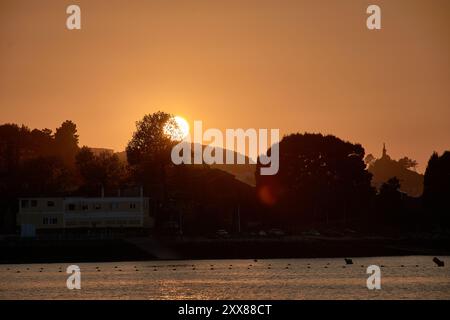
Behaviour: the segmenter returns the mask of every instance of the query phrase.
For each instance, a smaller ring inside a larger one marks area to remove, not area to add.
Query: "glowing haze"
[[[123,150],[134,129],[134,122],[147,113],[161,110],[181,116],[189,121],[202,120],[206,127],[224,128],[281,128],[281,134],[300,131],[331,133],[345,139],[363,144],[367,151],[379,155],[383,141],[387,143],[388,151],[394,158],[407,155],[420,161],[419,170],[423,170],[432,151],[442,151],[450,146],[450,0],[343,1],[290,0],[197,0],[193,1],[177,0],[122,1],[106,0],[72,1],[47,1],[1,0],[0,8],[0,122],[22,123],[32,127],[53,129],[68,118],[78,124],[81,144]],[[82,8],[82,31],[68,31],[65,27],[65,8],[74,2]],[[369,31],[366,27],[366,9],[369,4],[378,4],[382,10],[382,31]]]

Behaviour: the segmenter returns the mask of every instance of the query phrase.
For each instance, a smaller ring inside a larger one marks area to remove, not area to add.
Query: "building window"
[[[85,211],[87,211],[89,209],[87,204],[83,204],[82,206],[82,210]]]
[[[130,209],[136,209],[136,203],[130,203]]]
[[[76,208],[75,204],[69,204],[68,207],[69,212],[70,211],[74,211]]]
[[[50,218],[48,217],[44,217],[43,220],[43,224],[46,225],[56,225],[57,223],[57,218],[55,217]]]
[[[47,201],[47,207],[54,207],[55,206],[55,202],[53,201]]]
[[[94,207],[95,210],[100,210],[101,208],[101,204],[95,204]]]
[[[31,207],[37,207],[37,200],[31,200]]]
[[[29,205],[29,201],[27,200],[21,200],[21,207],[24,208],[28,208]]]

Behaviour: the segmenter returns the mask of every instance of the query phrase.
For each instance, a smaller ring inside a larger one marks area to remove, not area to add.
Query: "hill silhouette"
[[[234,176],[238,180],[247,184],[251,186],[256,186],[255,177],[256,164],[250,163],[250,158],[235,151],[233,151],[235,160],[239,156],[244,156],[245,160],[245,164],[214,164],[210,165],[211,168],[220,170],[230,174]],[[127,156],[125,151],[121,151],[116,153],[116,154],[123,163],[127,163]],[[217,147],[217,149],[222,149],[225,156],[227,149]],[[207,147],[204,145],[202,145],[202,150]],[[191,150],[195,150],[193,146]]]
[[[423,191],[423,186],[424,176],[421,174],[413,170],[417,166],[417,162],[406,157],[398,160],[392,159],[387,153],[385,146],[384,145],[381,158],[377,159],[370,155],[366,156],[366,162],[368,165],[368,171],[373,175],[371,184],[379,190],[384,183],[388,182],[388,180],[395,177],[399,180],[400,186],[400,191],[401,191],[413,197],[418,197],[422,195]]]

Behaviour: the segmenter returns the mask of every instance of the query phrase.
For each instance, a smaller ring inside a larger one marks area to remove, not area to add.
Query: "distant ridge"
[[[98,155],[102,153],[103,153],[112,154],[110,155],[114,154],[114,150],[113,149],[103,148],[89,147],[89,151],[90,150],[95,154],[93,155]]]
[[[385,144],[383,145],[382,154],[378,159],[370,155],[371,159],[367,161],[368,167],[368,171],[373,175],[372,180],[372,185],[378,189],[391,178],[395,177],[399,179],[401,191],[413,197],[420,197],[423,192],[424,175],[413,170],[417,164],[416,162],[406,157],[398,160],[393,159],[388,155]],[[411,166],[404,163],[411,162]]]
[[[214,164],[209,166],[212,168],[218,169],[233,175],[238,180],[247,184],[251,186],[256,186],[255,177],[256,164],[251,164],[250,160],[247,156],[243,156],[245,157],[245,164]],[[114,153],[119,157],[122,162],[127,162],[127,156],[125,151],[124,151]],[[235,151],[234,150],[234,155],[235,159],[241,154]],[[227,150],[218,147],[217,149],[222,149],[224,156]],[[202,150],[207,146],[202,145]],[[95,149],[101,149],[100,147]],[[107,148],[103,150],[108,150]]]

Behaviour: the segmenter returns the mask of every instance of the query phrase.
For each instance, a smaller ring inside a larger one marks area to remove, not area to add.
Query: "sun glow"
[[[180,141],[184,139],[189,133],[190,129],[188,122],[183,118],[179,116],[175,116],[172,118],[165,124],[164,129],[164,133],[169,136],[172,140],[176,141]]]

